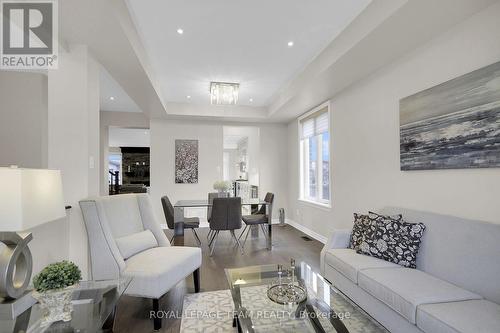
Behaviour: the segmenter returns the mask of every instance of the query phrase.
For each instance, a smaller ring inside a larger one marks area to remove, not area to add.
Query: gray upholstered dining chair
[[[269,220],[269,216],[272,216],[272,210],[274,199],[274,194],[269,192],[265,195],[264,201],[269,204],[265,205],[262,205],[256,214],[246,215],[242,217],[243,222],[245,222],[245,227],[240,235],[237,239],[241,239],[246,232],[245,237],[243,241],[243,247],[244,247],[252,226],[256,225],[260,225],[262,231],[267,241],[268,237],[269,237],[264,225],[271,222]]]
[[[168,228],[172,230],[176,229],[175,228],[174,211],[173,205],[169,199],[166,195],[161,198],[161,201],[164,213]],[[195,228],[199,228],[200,222],[199,217],[193,217],[189,218],[184,216],[184,224],[183,222],[184,229],[191,229],[196,240],[199,246],[201,246],[201,241],[197,234]],[[175,232],[170,241],[171,245],[173,243],[175,236]]]
[[[199,268],[202,262],[201,248],[191,247],[170,246],[169,241],[155,218],[148,194],[124,194],[122,195],[106,196],[83,200],[79,203],[82,211],[87,233],[90,252],[91,270],[91,279],[98,280],[116,279],[129,276],[132,280],[125,291],[125,295],[153,299],[153,311],[158,315],[153,317],[154,329],[158,331],[161,327],[161,319],[159,315],[159,299],[173,287],[193,272],[195,292],[199,292],[200,284]]]
[[[215,192],[210,192],[212,193],[208,193],[208,198],[207,217],[207,222],[210,223],[212,212],[212,207],[213,201],[214,199],[219,197],[219,193]],[[211,237],[213,232],[211,228],[207,234],[207,238],[210,239]]]
[[[210,256],[212,256],[215,248],[216,241],[220,231],[224,231],[225,230],[230,231],[232,237],[236,242],[236,243],[243,254],[243,249],[238,239],[235,235],[235,230],[240,229],[242,225],[241,198],[237,197],[231,198],[214,198],[212,208],[210,224],[210,228],[213,234],[209,242],[210,252]]]

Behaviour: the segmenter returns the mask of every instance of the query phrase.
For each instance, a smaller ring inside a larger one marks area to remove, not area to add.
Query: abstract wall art
[[[198,183],[198,140],[175,140],[175,183],[184,184],[191,184]]]
[[[500,62],[498,62],[402,99],[400,101],[400,160],[401,170],[463,169],[468,168],[500,168]]]

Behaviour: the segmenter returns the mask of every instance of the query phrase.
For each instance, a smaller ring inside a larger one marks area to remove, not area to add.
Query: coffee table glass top
[[[267,296],[267,291],[270,285],[278,279],[278,269],[277,265],[252,266],[225,270],[235,306],[235,312],[242,332],[332,332],[343,333],[348,332],[352,333],[365,332],[388,332],[372,318],[345,296],[329,284],[322,276],[317,273],[306,263],[302,262],[295,268],[295,275],[297,279],[307,290],[307,300],[299,305],[281,305],[270,300]],[[291,266],[283,264],[283,270],[286,271]]]
[[[112,322],[116,305],[130,283],[131,278],[121,278],[116,280],[90,281],[81,281],[73,293],[73,298],[72,302],[73,306],[72,319],[68,322],[59,322],[53,323],[48,327],[41,327],[41,321],[42,311],[39,304],[36,304],[19,316],[10,324],[4,321],[0,325],[0,331],[8,332],[7,326],[12,328],[16,327],[15,331],[36,332],[101,332],[106,323],[112,326]]]

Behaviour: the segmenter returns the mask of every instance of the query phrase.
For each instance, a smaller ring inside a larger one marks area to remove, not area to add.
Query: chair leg
[[[212,243],[214,240],[216,233],[216,231],[212,230],[211,238],[209,239],[209,243],[208,245],[210,249]]]
[[[265,227],[264,224],[260,224],[262,231],[265,237],[266,241],[268,240],[268,235],[266,229],[265,231]]]
[[[243,230],[240,235],[239,234],[238,240],[241,239],[241,238],[245,232],[248,227],[248,225],[245,225],[245,226]]]
[[[217,239],[219,232],[220,231],[216,231],[214,237],[213,236],[212,247],[210,252],[210,256],[212,256],[214,251]]]
[[[154,331],[158,331],[161,329],[162,323],[161,317],[159,315],[159,310],[160,312],[159,305],[159,299],[153,299],[153,310],[155,315],[153,319]]]
[[[193,228],[191,229],[197,242],[198,246],[201,246],[201,241],[197,234],[195,229]]]
[[[170,240],[170,244],[172,245],[174,241],[175,237],[175,236],[174,234]]]
[[[194,283],[195,293],[198,293],[200,290],[200,267],[193,272],[193,277]]]
[[[235,232],[234,230],[230,230],[232,236],[236,242],[238,247],[240,248],[241,254],[245,254],[244,253],[243,249],[238,238],[236,237]]]
[[[242,246],[244,247],[246,243],[246,242],[251,230],[251,226],[249,226],[249,227],[246,234],[245,238],[243,242],[243,245]]]

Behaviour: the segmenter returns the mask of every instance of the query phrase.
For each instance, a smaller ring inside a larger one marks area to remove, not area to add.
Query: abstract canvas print
[[[493,168],[500,167],[500,62],[498,62],[400,100],[400,156],[401,170],[461,169],[466,168]]]
[[[175,140],[175,183],[186,184],[198,183],[198,140]]]

